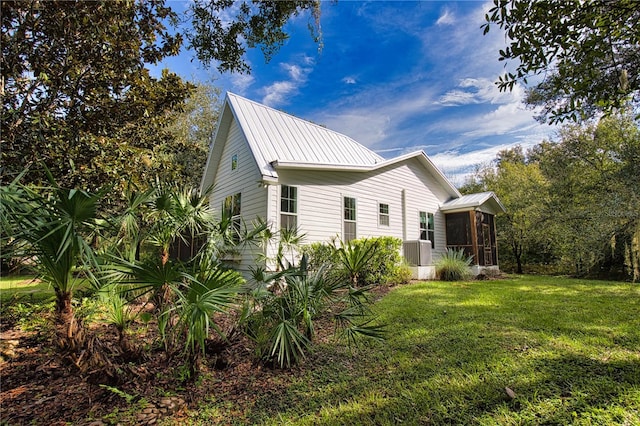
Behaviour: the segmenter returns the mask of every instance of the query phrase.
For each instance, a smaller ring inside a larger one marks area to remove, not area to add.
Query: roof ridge
[[[346,138],[380,158],[384,161],[386,159],[370,148],[359,142],[350,136],[327,127],[313,122],[286,112],[242,96],[229,91],[227,91],[227,96],[232,96],[234,97],[250,103],[258,107],[263,108],[288,117],[300,122],[302,122],[306,125],[311,125],[323,131],[332,133]]]

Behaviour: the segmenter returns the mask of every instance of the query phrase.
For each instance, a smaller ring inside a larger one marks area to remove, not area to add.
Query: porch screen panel
[[[474,255],[472,234],[470,217],[468,212],[463,212],[459,213],[445,214],[446,230],[446,236],[447,248],[458,250],[462,249],[469,256]]]

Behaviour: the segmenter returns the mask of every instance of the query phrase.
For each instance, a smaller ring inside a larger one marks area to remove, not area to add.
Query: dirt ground
[[[293,372],[267,368],[254,361],[249,343],[241,335],[221,348],[219,342],[212,342],[202,363],[197,380],[184,380],[179,353],[171,360],[162,349],[143,351],[137,359],[119,360],[116,348],[111,353],[117,355],[110,357],[117,372],[114,378],[102,371],[82,371],[66,358],[62,357],[42,333],[21,331],[19,327],[4,327],[0,335],[0,351],[3,358],[0,362],[0,403],[2,424],[17,425],[29,424],[46,425],[60,425],[69,423],[81,425],[97,425],[118,422],[125,424],[152,424],[163,418],[172,418],[178,421],[189,408],[195,408],[201,400],[213,395],[226,401],[244,404],[261,392],[267,392],[274,387],[275,378],[289,375]],[[117,333],[108,326],[91,329],[108,351],[117,345]],[[151,344],[152,337],[144,336],[137,344]],[[130,412],[135,405],[137,412]],[[145,404],[138,404],[144,398]]]
[[[25,331],[11,319],[3,318],[0,327],[0,425],[59,425],[154,424],[163,419],[171,423],[181,423],[192,409],[212,397],[230,407],[229,415],[233,417],[233,411],[252,404],[260,397],[276,391],[286,385],[293,376],[303,373],[306,363],[288,370],[267,367],[256,361],[251,343],[246,337],[238,333],[223,345],[219,339],[209,343],[196,380],[184,380],[182,364],[179,354],[170,359],[157,344],[152,327],[145,327],[146,333],[134,332],[134,346],[145,349],[136,357],[126,359],[119,353],[117,332],[114,327],[98,323],[89,327],[91,336],[96,337],[101,349],[110,354],[111,370],[117,372],[110,377],[101,370],[82,371],[67,358],[62,357],[51,342],[53,333],[50,327],[32,331]],[[317,330],[328,330],[316,337],[319,341],[328,340],[333,326],[318,324]],[[386,287],[376,291],[376,299],[388,291]],[[232,419],[221,419],[223,423]]]

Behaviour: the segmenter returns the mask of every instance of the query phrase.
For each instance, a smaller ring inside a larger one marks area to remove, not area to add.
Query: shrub
[[[402,241],[397,238],[387,236],[353,240],[348,243],[338,244],[335,238],[329,243],[313,243],[303,247],[303,252],[308,256],[310,269],[316,271],[324,265],[329,278],[339,280],[350,280],[350,274],[344,263],[345,257],[352,257],[359,253],[367,253],[370,246],[376,246],[369,254],[367,261],[358,274],[358,285],[363,286],[396,283],[406,283],[410,278],[410,272],[407,267],[402,265],[402,259],[400,252]]]
[[[446,253],[442,255],[435,265],[436,267],[436,277],[442,281],[459,281],[468,279],[471,275],[470,266],[472,261],[472,257],[465,254],[463,250],[456,250],[448,249]]]
[[[273,363],[281,368],[290,367],[304,357],[312,344],[315,336],[315,323],[318,318],[329,315],[335,324],[335,330],[343,333],[351,345],[357,337],[362,336],[380,339],[383,334],[382,326],[371,324],[369,304],[373,302],[367,296],[365,288],[354,288],[348,280],[334,281],[326,278],[323,267],[314,272],[308,272],[306,256],[302,257],[300,268],[292,267],[269,278],[271,285],[260,284],[250,292],[242,316],[242,320],[246,333],[256,344],[256,356],[266,363]]]
[[[392,272],[389,278],[391,278],[386,282],[389,284],[406,284],[410,282],[412,278],[412,272],[406,260],[399,263],[394,267]]]

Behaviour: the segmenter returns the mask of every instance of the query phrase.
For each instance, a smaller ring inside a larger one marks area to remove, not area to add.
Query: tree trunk
[[[72,293],[68,291],[65,292],[56,290],[56,327],[57,343],[60,349],[64,351],[75,351],[83,345],[83,332],[81,323],[76,319],[72,305]]]
[[[512,245],[513,249],[513,254],[516,261],[517,266],[517,270],[516,273],[519,274],[523,274],[522,261],[521,256],[522,258],[522,251],[521,247],[523,247],[517,243],[514,242]]]

